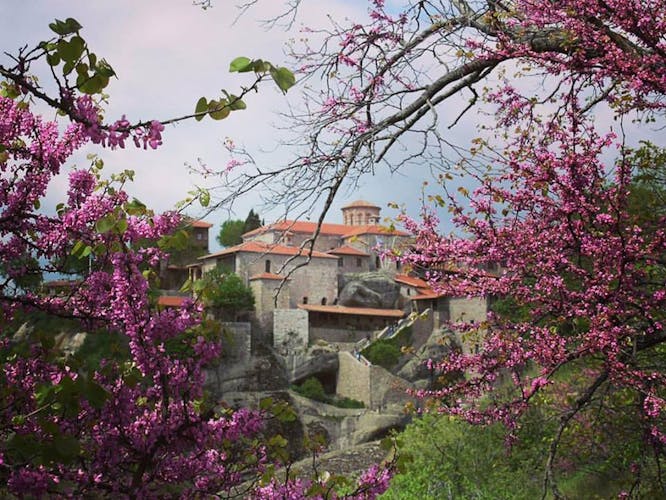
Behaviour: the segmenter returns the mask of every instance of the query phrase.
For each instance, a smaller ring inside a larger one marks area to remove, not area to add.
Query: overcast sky
[[[0,0],[0,46],[3,52],[16,53],[20,46],[33,46],[53,35],[47,25],[55,19],[76,18],[83,26],[82,35],[96,54],[107,59],[117,73],[107,90],[111,97],[106,116],[110,122],[126,114],[129,120],[166,119],[191,113],[199,96],[216,97],[222,88],[232,92],[243,84],[248,76],[228,73],[229,62],[239,55],[270,60],[277,65],[289,65],[283,52],[287,40],[301,38],[300,26],[323,26],[329,23],[328,18],[363,20],[367,18],[367,2],[363,0],[306,0],[301,6],[298,21],[290,33],[279,29],[265,30],[258,21],[276,15],[284,4],[281,0],[261,0],[258,8],[253,9],[234,24],[237,13],[234,0],[214,0],[213,8],[205,11],[186,0],[33,0],[24,2]],[[129,168],[138,172],[130,193],[157,210],[169,210],[196,185],[205,185],[205,180],[189,174],[185,164],[196,164],[199,158],[214,170],[223,169],[228,160],[222,144],[227,137],[244,146],[263,162],[286,163],[290,154],[278,146],[281,133],[273,127],[278,119],[276,113],[298,100],[298,87],[292,89],[286,99],[272,84],[246,99],[249,108],[218,122],[206,119],[199,123],[192,121],[166,127],[163,146],[156,151],[142,151],[129,146],[126,150],[110,151],[92,146],[73,157],[69,166],[87,167],[86,153],[97,153],[104,159],[109,172]],[[362,179],[359,192],[343,192],[328,216],[329,222],[341,222],[339,207],[355,199],[362,198],[382,206],[384,216],[395,216],[397,211],[386,208],[390,201],[406,206],[413,215],[417,215],[422,182],[430,176],[426,166],[391,177],[385,171],[373,178]],[[240,199],[231,217],[244,218],[251,207],[269,222],[282,215],[279,211],[267,212],[260,207],[258,194]],[[463,143],[479,133],[470,122],[479,121],[479,115],[471,112],[468,121],[447,132],[455,143]],[[52,207],[63,197],[66,187],[63,179],[55,183],[44,206]],[[221,211],[205,218],[217,226],[231,214]],[[261,156],[260,149],[271,153]]]
[[[200,96],[216,97],[222,88],[232,91],[244,83],[243,75],[228,73],[229,62],[236,56],[261,57],[279,65],[285,64],[284,45],[289,38],[302,36],[298,30],[302,24],[316,26],[326,23],[328,14],[337,19],[364,18],[367,14],[367,2],[334,0],[305,2],[299,14],[299,22],[290,34],[278,29],[264,30],[258,21],[274,14],[283,3],[273,0],[265,2],[233,24],[236,13],[233,1],[217,0],[212,9],[204,11],[187,0],[31,0],[27,2],[0,1],[0,46],[3,52],[15,53],[23,45],[33,46],[53,35],[47,25],[55,19],[76,18],[83,26],[82,34],[91,50],[111,64],[119,77],[106,89],[111,96],[106,116],[110,122],[127,113],[129,120],[164,119],[191,113]],[[247,99],[248,109],[218,123],[208,119],[199,123],[191,121],[168,127],[164,134],[164,145],[156,151],[142,151],[129,146],[126,150],[110,151],[91,146],[73,158],[70,166],[87,167],[86,153],[95,152],[103,158],[109,171],[131,168],[137,171],[137,178],[130,192],[156,210],[169,210],[196,185],[203,185],[205,181],[188,173],[185,163],[196,163],[199,157],[213,169],[223,167],[228,159],[222,146],[224,139],[229,137],[256,153],[261,149],[271,151],[270,161],[285,162],[287,155],[275,147],[279,135],[272,126],[277,120],[276,112],[286,108],[287,100],[276,88],[268,85]],[[421,181],[420,174],[390,178],[384,176],[365,180],[360,193],[343,193],[328,218],[332,222],[340,222],[339,207],[355,199],[365,198],[384,208],[383,215],[396,215],[385,206],[390,201],[417,207]],[[235,206],[235,216],[243,219],[251,207],[257,209],[258,197],[248,196]],[[54,185],[45,206],[54,205],[66,190],[64,179]],[[207,220],[217,224],[229,217],[227,212],[208,215]],[[280,213],[262,213],[268,223]],[[297,91],[292,91],[287,98],[298,99]]]

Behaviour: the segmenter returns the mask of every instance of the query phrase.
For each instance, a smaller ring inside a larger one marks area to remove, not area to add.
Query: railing
[[[426,316],[431,312],[429,308],[421,313],[412,313],[405,318],[403,318],[396,323],[389,325],[382,330],[372,339],[364,338],[356,342],[354,350],[359,354],[373,343],[381,339],[392,339],[405,329],[412,326],[416,320],[421,319],[421,317]]]

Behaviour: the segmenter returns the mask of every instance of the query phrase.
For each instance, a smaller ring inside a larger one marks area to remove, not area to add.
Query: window
[[[196,239],[200,241],[201,240],[203,240],[203,234],[201,232],[197,232],[196,235]]]
[[[361,267],[362,265],[362,259],[359,257],[357,257],[356,262],[356,267]]]
[[[339,257],[338,260],[338,267],[343,267],[344,265],[344,259],[343,257]]]
[[[304,297],[303,298],[302,304],[303,302],[303,304],[307,304],[308,302],[308,297],[306,296]]]
[[[377,269],[381,268],[381,261],[379,256],[376,256],[375,259],[375,266]]]
[[[270,260],[266,260],[265,263],[265,271],[266,273],[270,273],[271,271],[271,262]]]
[[[321,305],[326,305],[327,302],[327,298],[325,297],[324,296],[321,300]]]

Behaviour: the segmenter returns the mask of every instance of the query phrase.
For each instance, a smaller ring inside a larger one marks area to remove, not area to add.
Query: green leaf
[[[85,242],[78,240],[75,244],[71,251],[71,254],[76,257],[81,258],[81,254],[86,246]]]
[[[267,397],[260,400],[259,407],[261,410],[268,411],[273,405],[273,400],[271,397]]]
[[[115,217],[111,215],[107,215],[98,220],[95,225],[95,228],[98,233],[103,234],[111,230],[114,226],[116,221]]]
[[[109,78],[103,76],[98,73],[96,73],[93,77],[89,78],[86,82],[79,86],[80,90],[85,93],[91,95],[100,93],[108,84]]]
[[[246,104],[243,100],[233,94],[229,96],[229,106],[231,110],[243,110],[247,108]]]
[[[68,43],[66,40],[59,40],[57,46],[58,55],[65,61],[70,62],[76,62],[81,56],[85,47],[85,43],[83,39],[75,35]]]
[[[179,291],[182,292],[189,292],[192,288],[192,282],[191,278],[188,278],[183,284],[180,289]]]
[[[280,89],[285,93],[294,85],[296,81],[293,73],[289,69],[282,67],[277,68],[272,68],[270,71],[271,76]]]
[[[64,64],[63,69],[63,74],[66,75],[70,74],[75,67],[75,65],[74,61],[68,61]]]
[[[91,67],[94,66],[96,73],[102,77],[107,78],[107,79],[111,77],[116,76],[116,74],[112,67],[105,59],[101,59],[96,65],[91,63]]]
[[[56,52],[51,53],[47,54],[46,59],[48,64],[53,67],[57,66],[60,62],[61,60],[59,54]]]
[[[56,435],[53,442],[56,451],[64,463],[71,463],[80,453],[81,449],[79,441],[72,436]]]
[[[226,100],[224,98],[219,101],[210,101],[208,105],[209,113],[210,117],[215,120],[220,120],[224,119],[229,115],[231,110]]]
[[[201,189],[199,199],[200,203],[202,207],[206,207],[209,205],[210,201],[210,193],[209,191],[205,189]]]
[[[125,207],[125,210],[128,215],[143,215],[146,213],[147,209],[146,205],[136,198],[133,198],[131,202],[127,203]]]
[[[127,231],[128,227],[128,223],[126,219],[119,219],[116,224],[115,226],[116,230],[119,234],[123,234]]]
[[[246,57],[241,56],[236,58],[230,63],[229,70],[231,72],[247,72],[252,71],[253,67],[252,68],[253,61]]]
[[[85,396],[91,406],[96,409],[101,409],[109,396],[108,392],[100,385],[92,380],[88,380],[85,392]]]
[[[201,113],[201,115],[195,117],[196,121],[201,121],[205,116],[205,114],[202,114],[208,111],[208,103],[206,98],[205,97],[201,97],[197,102],[196,104],[195,111],[197,114]]]
[[[269,71],[274,67],[268,62],[266,62],[260,59],[259,59],[252,61],[252,70],[256,73],[264,73]]]

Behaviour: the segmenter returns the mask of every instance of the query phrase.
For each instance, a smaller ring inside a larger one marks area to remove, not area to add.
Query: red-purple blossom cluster
[[[152,498],[177,495],[187,498],[226,491],[264,471],[269,458],[264,445],[256,439],[263,428],[263,414],[246,409],[218,410],[203,403],[204,367],[220,355],[220,342],[201,325],[201,305],[191,300],[178,309],[157,310],[149,298],[149,284],[142,271],[157,266],[165,256],[155,245],[144,245],[174,231],[181,219],[176,213],[154,214],[148,210],[137,210],[124,191],[97,181],[98,170],[70,172],[66,200],[57,207],[57,215],[44,215],[36,209],[48,186],[73,151],[90,139],[110,147],[123,146],[124,132],[96,127],[98,110],[86,97],[78,100],[80,113],[87,114],[88,125],[76,120],[59,135],[57,124],[34,117],[28,108],[12,100],[0,97],[0,260],[3,264],[0,297],[3,315],[0,384],[3,403],[0,412],[0,476],[10,492],[18,496],[94,496]],[[128,360],[103,360],[100,369],[76,371],[69,360],[36,340],[15,338],[11,320],[17,312],[23,316],[36,311],[77,319],[93,335],[121,334],[128,340]],[[41,271],[60,271],[64,261],[73,257],[85,258],[90,264],[76,286],[63,295],[47,296],[18,284],[30,267],[11,263],[27,261]],[[371,498],[387,487],[387,472],[364,475],[360,498]],[[140,138],[148,143],[159,140],[160,126]],[[274,487],[298,491],[299,481]],[[271,497],[267,489],[258,491],[258,498]]]
[[[192,302],[177,310],[156,311],[148,299],[148,283],[141,271],[164,257],[156,248],[140,249],[142,241],[153,241],[174,230],[181,219],[174,213],[159,215],[125,211],[128,200],[123,190],[97,190],[96,176],[90,171],[72,171],[66,201],[58,209],[57,216],[44,215],[36,210],[49,184],[72,152],[90,138],[111,145],[118,139],[75,122],[59,135],[57,123],[43,121],[12,99],[0,98],[0,187],[0,260],[4,263],[0,297],[3,313],[3,336],[11,337],[10,322],[14,313],[41,310],[61,316],[79,318],[98,336],[119,332],[128,338],[130,357],[126,362],[105,362],[99,372],[77,373],[62,359],[38,343],[29,343],[27,352],[14,350],[15,341],[3,341],[1,383],[3,402],[0,417],[2,432],[0,475],[15,495],[126,495],[142,497],[159,496],[165,484],[179,485],[200,493],[221,491],[240,481],[244,465],[228,444],[256,434],[262,426],[260,415],[245,409],[220,415],[198,409],[202,397],[203,367],[220,354],[219,342],[195,331],[202,315],[199,306]],[[74,289],[64,296],[43,296],[17,284],[27,268],[9,264],[31,258],[39,269],[56,271],[77,245],[87,249],[92,266]],[[170,351],[174,343],[191,348],[194,355],[185,357]],[[30,446],[53,451],[54,455],[25,455]],[[252,467],[263,462],[258,449]]]
[[[501,420],[512,430],[537,393],[557,382],[562,367],[586,361],[594,368],[585,382],[591,387],[607,382],[617,389],[631,390],[641,402],[637,410],[651,444],[662,447],[664,440],[666,374],[640,360],[666,339],[663,327],[666,294],[661,273],[666,244],[665,218],[657,214],[651,226],[642,225],[630,202],[635,165],[631,164],[629,152],[614,143],[614,134],[598,135],[592,122],[583,117],[574,97],[552,118],[532,121],[533,108],[522,105],[506,105],[506,101],[520,102],[515,92],[503,89],[495,97],[504,104],[498,113],[498,121],[519,131],[529,121],[530,134],[518,134],[496,160],[493,176],[477,176],[478,187],[462,201],[448,196],[454,223],[466,236],[439,235],[437,214],[426,209],[420,222],[402,216],[405,227],[416,235],[414,250],[402,257],[404,263],[427,271],[427,278],[438,293],[460,297],[510,298],[515,307],[527,311],[525,319],[492,311],[484,324],[451,326],[480,332],[478,349],[457,351],[430,366],[439,373],[470,374],[438,390],[419,391],[418,396],[442,399],[442,411],[462,416],[475,424]],[[513,398],[488,399],[501,381],[514,383]],[[612,166],[603,161],[613,151],[619,152],[619,159]],[[584,383],[578,394],[580,407],[587,403]],[[500,263],[500,272],[490,272]]]
[[[136,147],[156,149],[163,143],[161,134],[164,129],[164,125],[158,121],[154,120],[140,127],[132,126],[125,116],[110,125],[103,124],[101,110],[89,95],[84,95],[76,98],[73,108],[73,115],[76,120],[83,124],[87,136],[92,142],[113,149],[118,148],[125,148],[125,141],[131,137]]]

